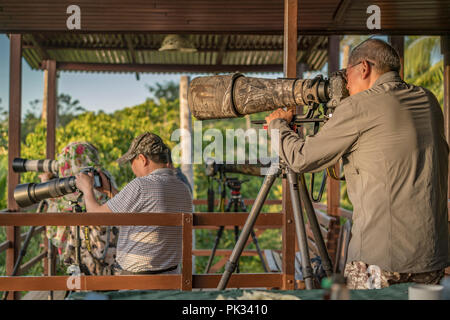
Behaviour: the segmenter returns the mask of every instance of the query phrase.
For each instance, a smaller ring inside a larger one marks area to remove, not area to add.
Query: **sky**
[[[163,83],[167,81],[172,81],[179,82],[181,74],[162,75],[156,74],[140,74],[140,80],[138,81],[134,73],[125,74],[113,73],[94,73],[64,72],[59,72],[58,87],[58,93],[62,93],[69,94],[73,98],[79,100],[81,106],[88,110],[93,111],[103,110],[108,113],[144,102],[148,98],[152,96],[145,85],[153,85],[158,82]],[[32,70],[23,57],[22,60],[22,115],[28,109],[30,109],[30,101],[43,98],[44,76],[44,72],[40,70]],[[0,97],[1,101],[0,105],[7,110],[9,106],[9,38],[4,34],[0,34]]]

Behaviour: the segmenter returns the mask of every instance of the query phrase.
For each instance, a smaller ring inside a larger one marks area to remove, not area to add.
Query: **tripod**
[[[217,288],[219,290],[224,290],[230,278],[236,267],[238,261],[263,205],[274,182],[279,175],[283,172],[287,177],[291,196],[298,243],[301,255],[302,270],[306,288],[309,290],[313,288],[313,273],[307,243],[306,231],[302,211],[302,203],[307,215],[311,229],[316,242],[326,275],[329,277],[332,275],[332,264],[324,242],[311,200],[307,191],[305,179],[303,174],[297,174],[284,164],[280,163],[278,168],[270,168],[275,170],[266,175],[261,188],[244,226],[242,230],[241,234],[225,267],[225,271],[221,278]]]
[[[236,178],[226,178],[227,185],[231,190],[231,198],[226,207],[225,212],[231,212],[231,208],[233,207],[233,212],[246,212],[247,210],[245,205],[240,191],[242,182],[243,183],[249,180],[240,181]],[[209,272],[217,247],[219,243],[224,230],[224,226],[220,226],[216,236],[214,245],[205,270],[205,274]],[[256,249],[261,261],[264,271],[267,272],[267,268],[261,251],[259,246],[258,241],[253,229],[251,229],[250,234],[255,245]],[[239,239],[239,229],[237,225],[234,228],[235,239],[235,243],[237,243]],[[239,273],[239,260],[236,263],[236,272]]]
[[[80,230],[80,226],[76,226],[76,230],[75,239],[76,243],[75,250],[75,260],[74,264],[70,265],[67,271],[71,273],[71,275],[75,274],[79,274],[82,272],[87,275],[91,275],[86,265],[81,262],[81,243]],[[72,206],[72,212],[74,213],[78,213],[85,212],[79,204],[80,199],[81,201],[82,194],[80,194],[77,200],[73,201],[69,201]]]

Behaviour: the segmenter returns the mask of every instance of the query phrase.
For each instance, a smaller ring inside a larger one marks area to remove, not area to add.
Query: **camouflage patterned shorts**
[[[379,289],[388,287],[394,284],[409,282],[413,282],[425,284],[439,284],[440,281],[444,276],[445,269],[430,272],[420,273],[404,273],[392,272],[381,270],[379,266],[365,264],[364,262],[358,261],[352,261],[354,262],[347,263],[345,267],[344,275],[347,279],[347,287],[350,289]]]

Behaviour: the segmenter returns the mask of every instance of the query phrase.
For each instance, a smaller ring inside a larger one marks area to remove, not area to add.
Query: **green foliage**
[[[132,108],[126,108],[112,114],[88,112],[83,113],[71,121],[65,126],[58,127],[56,131],[56,145],[58,152],[69,143],[75,141],[87,141],[98,147],[101,162],[116,178],[118,185],[122,187],[133,178],[133,174],[129,166],[119,167],[115,161],[128,150],[130,143],[134,137],[146,131],[151,131],[161,136],[172,148],[175,143],[170,141],[170,134],[179,126],[177,101],[169,102],[162,99],[157,106],[153,100],[148,100],[144,103]],[[34,159],[45,158],[46,132],[45,122],[41,122],[36,126],[35,131],[28,135],[25,142],[22,146],[22,155],[27,158]],[[37,175],[32,173],[28,173],[24,178],[35,179]]]
[[[7,153],[8,145],[8,113],[2,105],[0,104],[0,154],[3,154],[2,155]],[[0,97],[0,103],[2,101]]]
[[[149,85],[146,86],[150,93],[157,99],[154,100],[158,101],[164,99],[167,101],[174,101],[178,99],[179,99],[179,85],[172,81],[170,81],[163,84],[157,83],[153,86],[149,86]]]
[[[4,155],[0,155],[0,206],[0,210],[6,208],[7,206],[7,177],[8,171],[4,169],[7,168],[8,164],[8,159],[7,154],[2,154]]]
[[[440,37],[436,36],[410,36],[406,37],[405,48],[405,80],[416,85],[424,87],[433,92],[443,107],[443,58],[440,52]]]

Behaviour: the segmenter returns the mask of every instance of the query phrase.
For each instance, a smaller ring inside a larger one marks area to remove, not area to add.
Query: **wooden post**
[[[14,190],[20,180],[20,176],[12,170],[12,165],[13,159],[20,156],[21,119],[21,96],[22,74],[22,66],[21,62],[22,56],[22,35],[18,34],[10,34],[10,79],[9,114],[8,147],[8,210],[16,210],[20,209],[14,199]],[[20,227],[12,226],[6,227],[7,239],[10,243],[10,247],[6,251],[6,274],[11,276],[13,271],[15,262],[19,255],[20,243]],[[8,300],[19,299],[19,292],[10,292],[8,296]]]
[[[304,78],[304,73],[308,71],[309,71],[309,67],[307,63],[299,63],[298,67],[296,68],[298,69],[297,74],[298,72],[297,76],[302,79]]]
[[[46,86],[47,86],[47,120],[46,159],[55,159],[56,143],[56,128],[57,106],[57,77],[56,60],[46,60],[46,69],[48,73]]]
[[[181,170],[186,176],[193,190],[194,187],[194,183],[192,163],[192,119],[190,109],[189,110],[187,95],[188,97],[189,80],[189,76],[181,76],[180,81],[180,127],[186,134],[182,133],[181,138]]]
[[[48,70],[45,64],[46,63],[44,60],[45,69],[43,70],[44,74],[44,89],[42,105],[42,110],[41,119],[47,121],[47,117],[48,101]]]
[[[444,96],[443,107],[444,117],[445,133],[448,144],[450,141],[450,36],[441,36],[441,54],[443,55],[444,61],[443,60],[444,68],[443,80],[444,82]],[[448,197],[450,200],[450,189],[449,187]],[[450,184],[450,173],[449,175],[449,186]]]
[[[282,193],[283,221],[283,246],[282,250],[283,254],[283,269],[282,290],[294,290],[295,260],[295,228],[291,198],[289,192],[289,187],[287,179],[285,177],[282,182]],[[288,78],[296,78],[297,74],[297,27],[298,5],[298,0],[284,0],[284,60],[283,64],[284,76]]]
[[[183,213],[182,218],[182,240],[183,238],[182,247],[182,263],[181,290],[186,291],[192,291],[192,285],[193,281],[192,274],[192,242],[193,220],[193,214]]]
[[[395,50],[396,49],[400,57],[401,67],[400,71],[399,73],[401,78],[404,79],[404,36],[389,36],[389,41],[392,46]]]
[[[339,216],[340,212],[339,210],[340,206],[340,181],[327,177],[327,213],[332,216]],[[336,35],[328,36],[328,75],[330,76],[332,72],[339,70],[340,62],[340,36]],[[335,241],[330,241],[327,246],[327,248],[331,261],[335,261],[337,249]],[[338,236],[340,228],[340,223],[330,225],[329,232],[337,236]],[[340,164],[338,163],[334,165],[335,172],[339,177],[340,171]]]
[[[43,62],[45,66],[44,75],[44,92],[42,114],[42,118],[46,120],[47,125],[46,148],[46,159],[54,159],[56,152],[56,129],[57,107],[57,75],[56,60],[47,60]],[[56,268],[56,255],[54,255],[55,250],[53,247],[52,254],[52,262],[49,267],[49,259],[44,259],[44,274],[52,276]],[[44,232],[44,247],[47,251],[52,248],[49,248],[48,238]]]
[[[190,79],[189,76],[181,76],[180,79],[179,96],[180,94],[180,128],[182,131],[180,139],[181,151],[181,165],[180,167],[182,172],[187,178],[191,187],[193,192],[192,196],[194,196],[194,179],[192,163],[192,133],[192,119],[190,111],[188,104],[188,93],[189,83]],[[192,230],[192,237],[193,249],[195,249],[195,230]],[[195,256],[192,259],[192,267],[195,273]]]
[[[340,181],[328,177],[327,182],[327,211],[329,215],[337,216],[339,215],[340,199]],[[340,60],[340,36],[333,35],[328,37],[328,75],[332,74],[331,73],[339,70]],[[340,167],[339,163],[334,165],[337,175],[340,175],[339,171]]]
[[[444,63],[444,72],[443,76],[444,80],[444,103],[443,107],[444,113],[444,118],[445,132],[447,143],[450,143],[450,35],[441,36],[441,52],[444,57],[443,65]],[[446,270],[446,274],[450,274],[450,266]],[[448,189],[448,199],[450,199],[450,186]],[[449,171],[448,182],[449,187],[450,185],[450,173]],[[450,232],[450,213],[449,218],[448,226]]]

